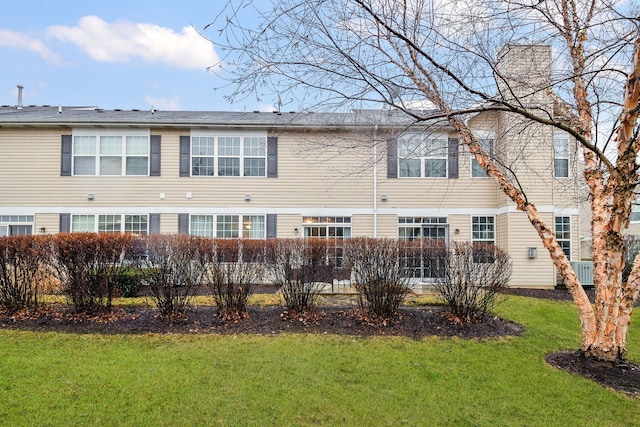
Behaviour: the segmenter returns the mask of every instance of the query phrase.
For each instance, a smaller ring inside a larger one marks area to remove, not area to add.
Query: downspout
[[[377,161],[378,163],[377,154],[377,135],[378,127],[377,123],[374,127],[373,142],[373,237],[377,239],[377,225],[378,221],[377,202],[377,185],[378,187],[377,178]]]

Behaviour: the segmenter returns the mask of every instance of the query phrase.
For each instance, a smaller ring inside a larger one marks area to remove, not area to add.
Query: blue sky
[[[213,43],[198,34],[219,12],[226,0],[126,0],[95,1],[64,0],[56,2],[47,0],[4,1],[0,15],[0,53],[2,60],[0,71],[0,104],[16,105],[17,101],[17,84],[24,85],[23,100],[24,105],[95,105],[107,109],[156,108],[166,110],[241,110],[245,107],[249,110],[271,110],[272,106],[248,99],[233,105],[223,99],[224,90],[213,90],[223,84],[207,67],[215,64],[220,55]],[[215,30],[203,32],[206,37],[215,37]]]

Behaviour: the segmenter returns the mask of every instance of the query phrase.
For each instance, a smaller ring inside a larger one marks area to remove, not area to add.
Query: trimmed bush
[[[358,293],[358,302],[360,307],[382,317],[390,317],[396,315],[399,307],[403,300],[410,291],[408,272],[402,265],[398,239],[355,238],[346,241],[346,257],[348,264],[351,268],[354,286]]]
[[[50,238],[46,236],[10,236],[8,237],[0,237],[0,307],[12,312],[27,308],[34,308],[38,305],[38,301],[41,284],[48,282],[49,271],[48,266],[51,253]]]
[[[200,237],[184,235],[167,235],[155,234],[145,238],[147,252],[147,256],[141,258],[142,265],[146,268],[144,279],[148,284],[153,299],[163,317],[179,316],[185,312],[196,289],[201,283],[211,256],[212,251],[211,240]]]
[[[213,260],[209,265],[206,277],[214,300],[218,309],[218,314],[222,319],[235,320],[248,317],[247,305],[249,297],[253,294],[254,288],[263,278],[264,274],[265,248],[265,242],[261,240],[214,239],[213,244]]]
[[[271,275],[271,280],[278,287],[288,311],[304,311],[311,310],[316,304],[318,296],[326,282],[332,282],[336,269],[327,262],[327,242],[323,239],[296,239],[274,239],[267,242],[267,249],[268,269]]]
[[[91,314],[110,309],[114,290],[114,277],[117,273],[119,267],[122,267],[127,254],[134,246],[136,240],[134,236],[111,233],[98,234],[92,233],[62,233],[53,237],[53,252],[52,263],[62,286],[62,291],[68,298],[73,305],[76,312]]]
[[[494,310],[495,306],[500,302],[501,291],[507,287],[511,273],[511,260],[507,253],[496,246],[478,243],[462,242],[451,242],[446,253],[442,273],[434,278],[435,289],[440,297],[457,319],[465,321],[480,320],[488,313]]]

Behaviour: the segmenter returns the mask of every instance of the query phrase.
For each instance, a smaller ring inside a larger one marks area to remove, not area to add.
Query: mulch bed
[[[345,299],[338,296],[334,305],[323,306],[311,313],[288,313],[281,307],[250,307],[248,318],[233,321],[220,319],[215,308],[208,306],[195,307],[179,318],[169,319],[161,318],[155,308],[149,306],[117,307],[109,313],[96,316],[79,315],[71,313],[66,305],[49,305],[35,312],[22,312],[11,315],[0,313],[0,327],[10,329],[80,333],[125,334],[220,334],[231,335],[244,334],[275,335],[283,333],[301,333],[334,334],[353,336],[401,336],[417,339],[429,336],[456,337],[472,339],[481,339],[522,334],[523,329],[520,325],[491,316],[476,322],[462,322],[452,317],[440,306],[402,307],[398,316],[392,319],[379,319],[353,307],[341,304]],[[596,362],[585,357],[578,351],[548,354],[545,359],[551,366],[580,375],[632,397],[640,398],[640,365],[627,362],[614,363]],[[558,300],[572,300],[567,290],[508,289],[505,293],[525,296]],[[267,287],[257,292],[273,291]]]
[[[441,307],[424,307],[402,308],[398,316],[392,319],[378,319],[352,307],[320,307],[312,313],[288,313],[281,307],[249,307],[249,318],[237,320],[224,320],[217,316],[217,309],[209,306],[196,307],[178,318],[166,319],[159,316],[157,310],[151,307],[118,307],[108,313],[96,316],[78,315],[68,312],[64,306],[50,306],[35,312],[22,312],[9,316],[0,314],[0,325],[4,328],[43,331],[59,331],[73,333],[132,334],[223,334],[227,335],[246,334],[270,335],[293,332],[363,336],[402,336],[418,339],[428,336],[457,336],[467,338],[486,338],[521,334],[522,326],[494,317],[488,317],[482,321],[467,323],[453,321]]]

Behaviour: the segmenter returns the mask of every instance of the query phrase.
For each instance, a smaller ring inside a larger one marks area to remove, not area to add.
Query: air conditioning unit
[[[585,287],[594,287],[593,266],[593,262],[589,261],[575,261],[570,263],[571,264],[581,284]]]

